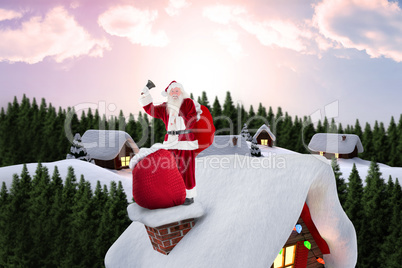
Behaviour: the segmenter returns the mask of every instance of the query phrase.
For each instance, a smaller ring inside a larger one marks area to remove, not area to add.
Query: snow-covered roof
[[[357,135],[351,134],[345,134],[323,133],[316,133],[312,138],[308,146],[309,150],[316,152],[338,153],[341,154],[348,154],[353,152],[356,146],[359,153],[363,152],[363,147],[360,139]]]
[[[139,151],[138,147],[133,140],[129,134],[123,131],[115,130],[87,130],[84,134],[81,139],[83,145],[92,159],[106,160],[110,160],[115,158],[119,153],[122,148],[126,143],[132,148],[134,153],[136,153]]]
[[[255,139],[259,136],[262,131],[266,131],[274,142],[276,139],[276,137],[275,136],[267,125],[263,124],[257,131],[253,137],[253,140],[255,137]]]
[[[311,217],[322,238],[326,240],[331,253],[323,256],[327,267],[338,268],[348,268],[355,267],[357,258],[357,246],[355,229],[343,210],[338,199],[335,178],[331,167],[323,156],[290,154],[258,158],[238,155],[210,156],[199,158],[197,164],[196,175],[198,196],[194,200],[202,205],[205,214],[196,220],[195,225],[167,256],[159,253],[153,249],[143,223],[134,221],[115,242],[105,256],[105,267],[203,267],[270,267],[289,237],[298,220],[305,202],[309,206]]]
[[[236,154],[241,155],[250,155],[250,149],[245,138],[240,135],[215,135],[213,144],[203,151],[199,153],[197,157],[202,157],[210,155],[232,155]],[[237,138],[237,145],[233,145],[233,138]]]

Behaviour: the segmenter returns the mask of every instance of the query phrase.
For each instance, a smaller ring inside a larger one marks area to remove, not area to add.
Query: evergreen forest
[[[20,175],[15,174],[9,192],[3,182],[0,194],[0,267],[104,267],[104,257],[109,248],[131,222],[128,218],[126,211],[128,202],[121,183],[111,182],[109,189],[98,182],[93,192],[89,182],[85,180],[83,176],[77,181],[73,168],[69,167],[64,183],[56,166],[51,177],[46,167],[39,163],[33,178],[27,171],[25,164]]]
[[[126,212],[127,200],[121,184],[112,182],[109,189],[98,184],[93,192],[89,183],[82,176],[78,182],[71,167],[63,184],[56,168],[51,177],[46,168],[39,164],[37,170],[32,179],[25,167],[20,175],[15,175],[10,190],[3,184],[0,194],[0,267],[102,267],[105,252],[130,223]],[[235,105],[228,91],[222,106],[217,97],[210,103],[205,92],[196,100],[210,109],[213,117],[217,135],[240,134],[243,125],[247,124],[249,132],[253,135],[263,123],[269,125],[276,137],[276,146],[302,153],[308,153],[307,145],[315,133],[342,133],[359,135],[365,150],[358,157],[372,161],[367,178],[360,178],[355,165],[346,183],[335,159],[332,163],[341,204],[355,227],[358,240],[358,267],[364,268],[381,267],[400,267],[402,256],[402,239],[399,226],[402,221],[402,190],[397,178],[382,178],[378,163],[382,163],[395,167],[402,167],[402,114],[397,122],[392,116],[386,129],[384,122],[376,122],[372,127],[368,122],[362,127],[358,119],[354,125],[344,126],[326,118],[313,124],[308,116],[293,118],[279,106],[274,114],[272,107],[265,108],[261,102],[256,109],[252,105],[246,110],[244,106]],[[82,134],[89,129],[109,129],[126,131],[140,147],[150,147],[153,143],[162,142],[166,132],[162,120],[156,120],[141,112],[125,117],[121,110],[119,115],[107,118],[96,110],[86,109],[78,114],[73,108],[57,109],[43,99],[39,103],[24,96],[20,102],[16,99],[0,112],[0,167],[18,164],[49,162],[65,159],[71,146],[72,136],[76,133]]]

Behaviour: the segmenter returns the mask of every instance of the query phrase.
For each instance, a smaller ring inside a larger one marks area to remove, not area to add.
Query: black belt
[[[191,133],[191,130],[181,130],[177,131],[167,131],[168,136],[169,135],[173,135],[186,134]]]

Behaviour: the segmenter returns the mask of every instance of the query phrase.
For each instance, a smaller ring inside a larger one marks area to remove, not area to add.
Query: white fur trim
[[[193,187],[195,188],[189,189],[191,190],[186,189],[186,198],[193,198],[197,196],[196,186]]]
[[[142,89],[142,93],[147,94],[149,93],[149,90],[147,86],[146,86]]]
[[[141,95],[139,101],[142,106],[142,107],[147,105],[153,102],[152,96],[148,93],[148,94]]]
[[[159,143],[155,143],[149,148],[141,148],[137,154],[130,160],[129,167],[131,169],[133,169],[135,166],[139,162],[147,156],[161,149],[165,149],[165,147],[163,144]]]
[[[164,141],[163,145],[166,147],[163,149],[170,149],[187,150],[194,150],[198,149],[198,140],[190,141],[170,141],[170,143],[168,139],[168,141]],[[169,136],[171,136],[170,134]]]
[[[197,121],[201,120],[200,119],[200,115],[202,114],[201,106],[197,101],[193,100],[197,114]]]

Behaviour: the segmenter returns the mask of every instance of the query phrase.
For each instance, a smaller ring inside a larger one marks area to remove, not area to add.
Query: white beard
[[[177,99],[174,99],[172,96],[168,95],[167,106],[167,111],[169,115],[172,113],[176,115],[178,115],[180,108],[183,102],[184,98],[183,94],[180,94]]]

